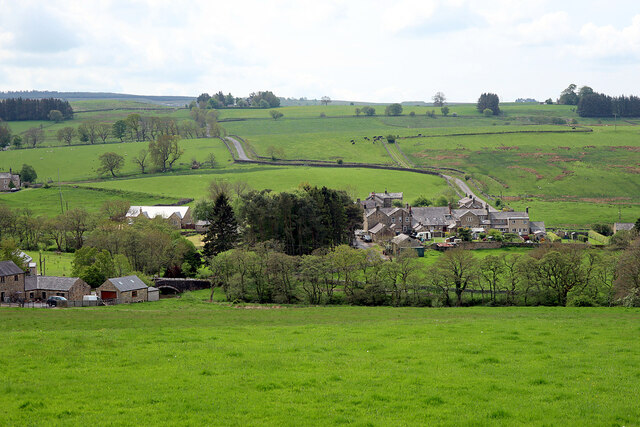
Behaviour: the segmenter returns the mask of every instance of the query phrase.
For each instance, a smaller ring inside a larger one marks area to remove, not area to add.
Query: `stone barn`
[[[39,299],[44,300],[52,296],[61,296],[66,298],[70,301],[82,301],[84,295],[90,295],[91,291],[91,287],[82,279],[75,277],[35,276],[27,276],[25,279],[25,300],[30,301]]]
[[[23,296],[25,284],[25,272],[12,261],[0,261],[0,301],[4,302],[10,299],[15,299],[22,298]]]
[[[116,278],[110,278],[97,288],[97,295],[103,300],[117,300],[118,303],[144,302],[148,300],[148,287],[141,279],[134,275]]]

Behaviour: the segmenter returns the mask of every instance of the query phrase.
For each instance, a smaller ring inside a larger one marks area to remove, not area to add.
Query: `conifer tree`
[[[225,193],[220,193],[215,200],[213,207],[210,210],[207,219],[210,223],[204,239],[204,255],[208,257],[214,256],[222,252],[232,249],[238,237],[237,224],[233,210]]]

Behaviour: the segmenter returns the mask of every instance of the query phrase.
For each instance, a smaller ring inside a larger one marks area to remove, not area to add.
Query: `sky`
[[[570,82],[612,95],[640,93],[640,3],[636,0],[593,1],[499,0],[320,0],[200,0],[58,1],[0,0],[0,90],[42,90],[112,92],[151,95],[192,95],[221,91],[242,97],[259,90],[271,90],[278,96],[334,99],[373,102],[430,101],[434,93],[441,90],[450,102],[474,102],[482,92],[495,92],[505,103],[520,98],[555,99]]]

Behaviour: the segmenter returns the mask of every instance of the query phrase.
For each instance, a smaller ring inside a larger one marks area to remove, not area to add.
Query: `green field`
[[[0,309],[0,357],[4,371],[0,392],[4,424],[120,425],[124,424],[167,425],[325,425],[330,424],[385,425],[636,425],[640,419],[639,394],[640,349],[636,332],[640,330],[639,310],[623,309],[531,308],[478,308],[454,309],[334,307],[291,307],[258,310],[227,307],[203,302],[207,290],[177,299],[133,305],[77,309]]]
[[[247,165],[236,167],[230,167],[201,174],[162,176],[121,180],[111,180],[98,183],[80,184],[87,187],[133,191],[166,197],[189,198],[200,198],[205,196],[210,182],[216,178],[231,181],[244,180],[255,190],[270,189],[276,191],[294,190],[302,184],[307,183],[313,186],[323,186],[345,190],[355,198],[364,198],[372,191],[380,191],[403,188],[406,201],[412,201],[420,195],[431,197],[437,196],[448,190],[446,182],[441,178],[431,175],[383,170],[352,168],[288,167]]]
[[[77,208],[82,208],[90,212],[97,212],[107,200],[124,200],[136,205],[174,204],[180,199],[169,197],[124,190],[97,190],[86,188],[67,186],[61,186],[62,198],[62,208],[60,198],[60,191],[56,185],[50,188],[26,189],[13,193],[0,193],[0,203],[16,209],[28,209],[35,215],[55,216],[61,213],[62,209],[66,210]]]

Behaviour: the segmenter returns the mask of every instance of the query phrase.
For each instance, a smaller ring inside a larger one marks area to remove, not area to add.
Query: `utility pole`
[[[60,183],[60,173],[58,168],[58,180],[59,190],[59,194],[61,209],[61,214],[64,214],[64,210],[63,205],[61,188]]]

